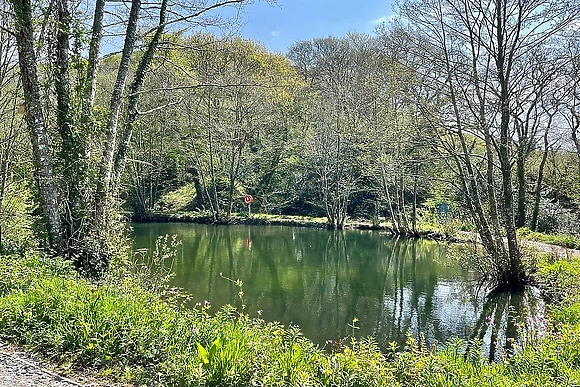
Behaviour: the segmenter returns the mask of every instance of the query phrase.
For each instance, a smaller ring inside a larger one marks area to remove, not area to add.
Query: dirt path
[[[562,258],[580,257],[580,250],[571,249],[559,246],[553,245],[535,241],[523,240],[521,242],[522,247],[527,248],[532,248],[539,251],[544,253],[548,253],[557,255]]]
[[[102,381],[97,381],[91,376],[76,374],[69,376],[64,376],[52,367],[42,361],[32,358],[31,355],[17,350],[12,346],[0,341],[0,387],[98,387],[113,386],[113,384]]]
[[[577,250],[563,247],[540,242],[523,239],[518,239],[519,242],[524,249],[531,249],[536,250],[543,253],[547,253],[554,254],[562,258],[567,258],[576,257],[580,258],[580,250]],[[461,231],[457,233],[457,242],[472,243],[475,238],[479,244],[480,242],[479,237],[477,237],[475,233],[469,232]]]

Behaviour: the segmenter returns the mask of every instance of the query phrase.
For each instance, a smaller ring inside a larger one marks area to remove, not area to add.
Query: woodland
[[[101,378],[136,385],[187,386],[577,386],[580,382],[580,262],[577,251],[580,247],[580,4],[577,0],[400,0],[395,6],[396,17],[370,34],[320,37],[294,43],[287,53],[271,53],[260,43],[236,34],[249,0],[89,0],[0,0],[0,339],[39,353],[66,372],[89,369]],[[186,309],[187,295],[170,285],[171,274],[164,264],[175,257],[179,242],[174,238],[159,239],[149,257],[159,266],[137,265],[128,245],[130,219],[151,219],[160,214],[194,214],[213,224],[226,224],[237,218],[251,223],[257,216],[319,218],[329,229],[327,240],[354,221],[384,227],[411,242],[429,229],[445,236],[462,232],[478,244],[453,246],[492,292],[501,292],[502,313],[486,307],[479,318],[482,341],[490,329],[500,358],[484,358],[480,339],[431,343],[407,333],[407,345],[379,348],[375,339],[356,336],[362,323],[355,315],[346,322],[349,336],[327,345],[314,345],[296,326],[267,321],[244,310],[243,279],[218,276],[237,292],[240,309],[230,305],[213,312],[209,300]],[[545,313],[521,322],[509,308],[511,297],[527,285],[534,285],[548,306]],[[561,249],[542,254],[523,244],[527,238],[565,246]],[[498,334],[506,320],[518,335]],[[252,216],[242,198],[253,195]]]
[[[517,285],[529,282],[516,231],[521,228],[548,233],[578,235],[580,186],[580,37],[578,28],[580,7],[574,1],[404,1],[397,5],[398,18],[369,35],[353,33],[343,37],[324,37],[295,43],[286,54],[270,52],[259,43],[223,31],[235,25],[235,15],[248,3],[244,0],[143,3],[139,0],[120,3],[96,2],[11,0],[2,2],[0,46],[1,121],[0,216],[4,251],[24,238],[57,255],[69,257],[77,267],[96,273],[106,267],[115,250],[120,228],[127,213],[145,216],[154,211],[199,210],[218,222],[244,210],[241,198],[247,193],[255,197],[254,210],[262,213],[324,216],[330,228],[342,228],[347,218],[386,219],[397,234],[415,235],[422,224],[438,222],[437,205],[449,204],[449,216],[467,230],[477,232],[487,255],[485,271],[493,283]],[[118,50],[102,55],[103,45],[118,45]]]

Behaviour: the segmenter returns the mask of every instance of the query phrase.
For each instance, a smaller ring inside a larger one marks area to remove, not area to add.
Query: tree
[[[356,191],[365,163],[365,145],[369,139],[369,132],[365,132],[364,125],[370,107],[369,96],[363,92],[358,83],[363,80],[367,62],[372,60],[373,54],[370,38],[357,35],[350,35],[342,39],[331,37],[296,43],[291,49],[288,56],[309,85],[314,97],[311,101],[306,117],[309,128],[309,134],[305,156],[313,167],[313,171],[316,175],[321,201],[327,217],[329,227],[342,228],[346,219],[348,206],[351,195]]]
[[[285,143],[272,144],[272,136],[280,135],[277,129],[284,128],[283,121],[294,92],[300,87],[296,74],[285,59],[280,55],[268,53],[264,48],[251,41],[238,39],[220,41],[214,37],[202,36],[191,40],[187,43],[192,49],[188,54],[189,67],[187,71],[194,93],[184,99],[187,117],[188,138],[191,144],[192,163],[199,178],[199,186],[202,190],[204,200],[216,220],[222,217],[228,218],[233,210],[235,197],[241,194],[240,190],[268,183],[278,167]],[[277,145],[273,158],[264,164],[262,158],[273,149],[265,144]],[[256,198],[260,201],[260,192]]]
[[[578,156],[578,172],[580,177],[580,38],[578,32],[568,40],[567,50],[568,64],[563,75],[563,87],[566,97],[565,102],[562,107],[562,114],[569,129],[571,137]]]
[[[10,6],[3,1],[0,6],[0,254],[11,250],[20,248],[19,243],[26,240],[31,220],[26,216],[29,209],[29,193],[26,187],[28,183],[26,176],[29,153],[26,143],[26,135],[21,117],[23,112],[22,99],[18,74],[18,61],[15,36],[9,32],[10,21],[6,14]]]
[[[66,0],[57,0],[52,8],[26,0],[10,0],[16,42],[25,102],[27,124],[31,139],[40,204],[48,224],[49,243],[54,250],[72,256],[83,265],[91,266],[98,263],[93,260],[106,260],[107,252],[106,232],[110,224],[111,199],[117,192],[116,185],[123,168],[133,129],[142,85],[164,31],[171,26],[182,27],[190,22],[215,26],[218,19],[207,19],[206,15],[221,7],[240,7],[249,2],[244,0],[229,0],[188,4],[170,3],[164,0],[147,11],[157,12],[158,18],[153,28],[144,34],[147,44],[131,83],[127,116],[123,117],[125,126],[120,139],[117,134],[124,98],[125,85],[129,76],[134,48],[138,40],[137,32],[140,22],[144,22],[141,0],[132,0],[124,35],[124,44],[115,82],[105,114],[105,137],[98,169],[87,172],[96,164],[89,159],[93,145],[87,139],[94,140],[96,144],[101,137],[97,130],[101,127],[95,120],[94,104],[97,87],[96,80],[103,30],[104,0],[96,1],[90,45],[86,71],[79,77],[70,77],[71,54],[80,52],[80,25],[71,16],[71,4]],[[54,15],[44,19],[43,30],[54,27],[56,43],[47,47],[56,103],[54,107],[41,91],[36,48],[38,44],[33,15],[40,9],[47,15]],[[52,141],[51,126],[44,117],[55,117],[59,141]],[[96,239],[105,250],[90,252]],[[73,90],[81,90],[80,99],[75,99]],[[92,200],[95,212],[87,209]],[[55,144],[60,144],[60,149],[55,153]],[[90,174],[95,180],[86,180]],[[62,179],[55,179],[57,172]],[[74,51],[71,45],[74,36]]]
[[[413,104],[409,102],[414,92],[422,86],[414,70],[423,62],[423,58],[413,54],[412,45],[413,36],[400,25],[394,24],[389,28],[383,25],[377,29],[377,45],[378,55],[374,62],[375,78],[364,83],[376,85],[367,93],[374,95],[372,117],[368,126],[372,130],[374,141],[370,143],[373,151],[373,174],[375,178],[375,186],[387,205],[394,231],[399,234],[418,234],[418,207],[422,191],[424,195],[430,190],[428,177],[430,166],[435,164],[430,149],[430,134]]]
[[[437,133],[438,145],[443,157],[458,176],[465,201],[490,260],[488,277],[496,284],[515,285],[526,283],[529,278],[523,263],[516,235],[514,190],[512,184],[515,132],[513,117],[516,101],[527,75],[526,53],[535,48],[553,46],[557,34],[564,31],[578,17],[579,7],[575,3],[538,0],[523,2],[508,0],[496,0],[484,3],[468,0],[442,0],[427,2],[407,1],[400,5],[403,13],[417,28],[428,44],[417,48],[426,55],[434,55],[430,67],[423,68],[422,75],[431,78],[432,91],[440,96],[434,101],[422,100],[420,107]]]

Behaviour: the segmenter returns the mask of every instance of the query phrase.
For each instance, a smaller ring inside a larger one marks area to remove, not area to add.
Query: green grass
[[[410,337],[406,351],[382,353],[371,339],[347,340],[348,345],[337,351],[328,351],[314,345],[296,328],[287,328],[242,314],[228,306],[211,317],[205,308],[186,310],[179,307],[172,301],[143,289],[136,278],[126,274],[112,277],[97,285],[78,277],[66,262],[45,259],[34,254],[24,257],[0,257],[0,336],[39,352],[66,367],[89,367],[122,381],[148,385],[192,386],[533,386],[571,386],[580,384],[580,305],[577,294],[569,291],[571,284],[578,285],[580,270],[579,262],[542,260],[538,274],[560,295],[560,305],[552,308],[550,325],[545,338],[521,342],[521,351],[505,361],[491,364],[481,357],[476,349],[465,354],[465,343],[456,340],[438,348],[427,348]]]
[[[194,183],[189,183],[181,187],[172,191],[167,192],[162,195],[155,205],[155,209],[159,211],[163,211],[167,212],[183,210],[185,208],[194,200],[196,193],[195,187]]]
[[[580,249],[580,238],[573,235],[561,234],[546,234],[538,232],[534,232],[527,228],[521,228],[517,230],[518,237],[525,239],[544,243],[563,247],[573,249]]]

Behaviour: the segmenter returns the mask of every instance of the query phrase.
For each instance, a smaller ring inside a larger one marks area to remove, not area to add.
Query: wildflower
[[[263,312],[264,311],[260,309],[260,310],[257,311],[257,313],[260,317],[261,316]]]
[[[513,342],[514,340],[515,339],[511,337],[507,337],[506,340],[508,342]]]
[[[205,300],[204,303],[204,307],[210,307],[211,305],[211,303],[209,301]]]
[[[197,307],[201,307],[202,305],[202,303],[201,302],[197,302],[195,305],[196,309]]]
[[[326,340],[326,344],[332,344],[333,342],[333,340],[329,339],[330,340]]]

